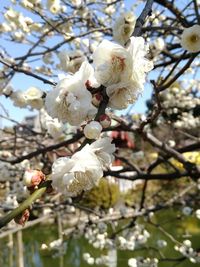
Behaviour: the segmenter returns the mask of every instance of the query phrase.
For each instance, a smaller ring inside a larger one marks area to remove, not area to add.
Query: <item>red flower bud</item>
[[[101,102],[103,99],[103,98],[100,92],[96,93],[93,95],[92,101],[92,104],[96,106],[97,108]]]
[[[42,171],[38,170],[29,170],[25,171],[23,179],[24,184],[28,187],[33,187],[38,186],[41,182],[45,180],[46,178]]]
[[[88,79],[85,84],[85,85],[87,89],[88,91],[89,89],[89,91],[93,89],[92,85],[91,87],[91,83]]]
[[[14,218],[15,223],[19,224],[23,226],[25,225],[26,221],[28,221],[30,214],[29,210],[27,209],[26,208],[23,212]]]
[[[111,125],[111,121],[110,117],[106,114],[102,114],[99,118],[99,121],[103,128],[107,128]]]

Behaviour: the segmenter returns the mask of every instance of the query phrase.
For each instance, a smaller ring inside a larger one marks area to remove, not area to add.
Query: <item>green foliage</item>
[[[114,206],[118,201],[120,198],[120,194],[119,187],[118,185],[114,183],[110,183],[106,178],[102,178],[99,183],[99,185],[95,187],[91,190],[85,193],[83,198],[82,203],[87,206],[93,208],[97,207],[105,209],[107,209]]]

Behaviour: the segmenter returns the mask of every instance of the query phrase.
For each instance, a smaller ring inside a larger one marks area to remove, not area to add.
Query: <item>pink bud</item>
[[[110,117],[106,114],[102,114],[99,118],[100,124],[101,124],[103,128],[107,128],[111,125],[111,121]]]
[[[97,108],[99,105],[103,99],[102,95],[100,95],[102,94],[98,92],[99,93],[95,93],[93,96],[92,100],[92,104],[96,106]]]
[[[28,219],[29,219],[30,213],[28,209],[25,209],[22,213],[15,217],[14,220],[16,223],[22,225],[23,227]]]
[[[41,182],[45,180],[45,176],[42,171],[38,170],[29,170],[25,171],[23,179],[24,184],[28,187],[33,187],[38,186]]]
[[[88,91],[89,89],[89,91],[93,89],[92,85],[91,87],[91,83],[88,79],[85,84],[85,85],[87,89]]]

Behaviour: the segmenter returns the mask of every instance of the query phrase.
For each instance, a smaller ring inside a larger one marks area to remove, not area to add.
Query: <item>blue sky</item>
[[[35,86],[45,91],[51,90],[51,86],[47,85],[36,79],[25,75],[18,72],[13,78],[11,83],[15,90],[25,90],[31,86]],[[23,108],[23,109],[13,106],[12,102],[8,99],[3,96],[0,96],[0,114],[5,115],[4,111],[1,107],[2,104],[6,110],[11,118],[19,122],[21,122],[25,116],[31,115],[34,112],[36,115],[38,111],[31,111],[27,109]],[[147,99],[149,99],[152,91],[150,86],[145,86],[145,90],[133,107],[132,112],[137,113],[142,113],[145,111],[146,107],[145,103]],[[5,41],[1,37],[1,45],[7,48],[11,55],[16,57],[25,54],[26,50],[29,46],[23,46],[19,45]],[[0,127],[8,126],[13,124],[7,120],[6,120],[0,118]],[[10,1],[6,0],[1,0],[0,12],[3,12],[5,6],[7,6]],[[129,6],[135,2],[133,1],[125,1],[125,6],[128,10]],[[2,20],[2,14],[0,17],[0,23]],[[141,12],[139,10],[137,13]],[[123,111],[122,113],[127,112]],[[25,15],[27,14],[23,12]]]

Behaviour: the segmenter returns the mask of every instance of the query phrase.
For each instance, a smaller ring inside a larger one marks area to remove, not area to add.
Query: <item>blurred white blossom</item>
[[[200,51],[200,25],[193,25],[192,27],[186,28],[184,30],[181,36],[181,46],[186,50],[192,53],[195,53]]]
[[[120,16],[115,22],[113,26],[113,39],[120,44],[123,45],[126,43],[132,34],[135,26],[136,21],[136,17],[134,16],[133,12],[127,12],[120,15]]]

